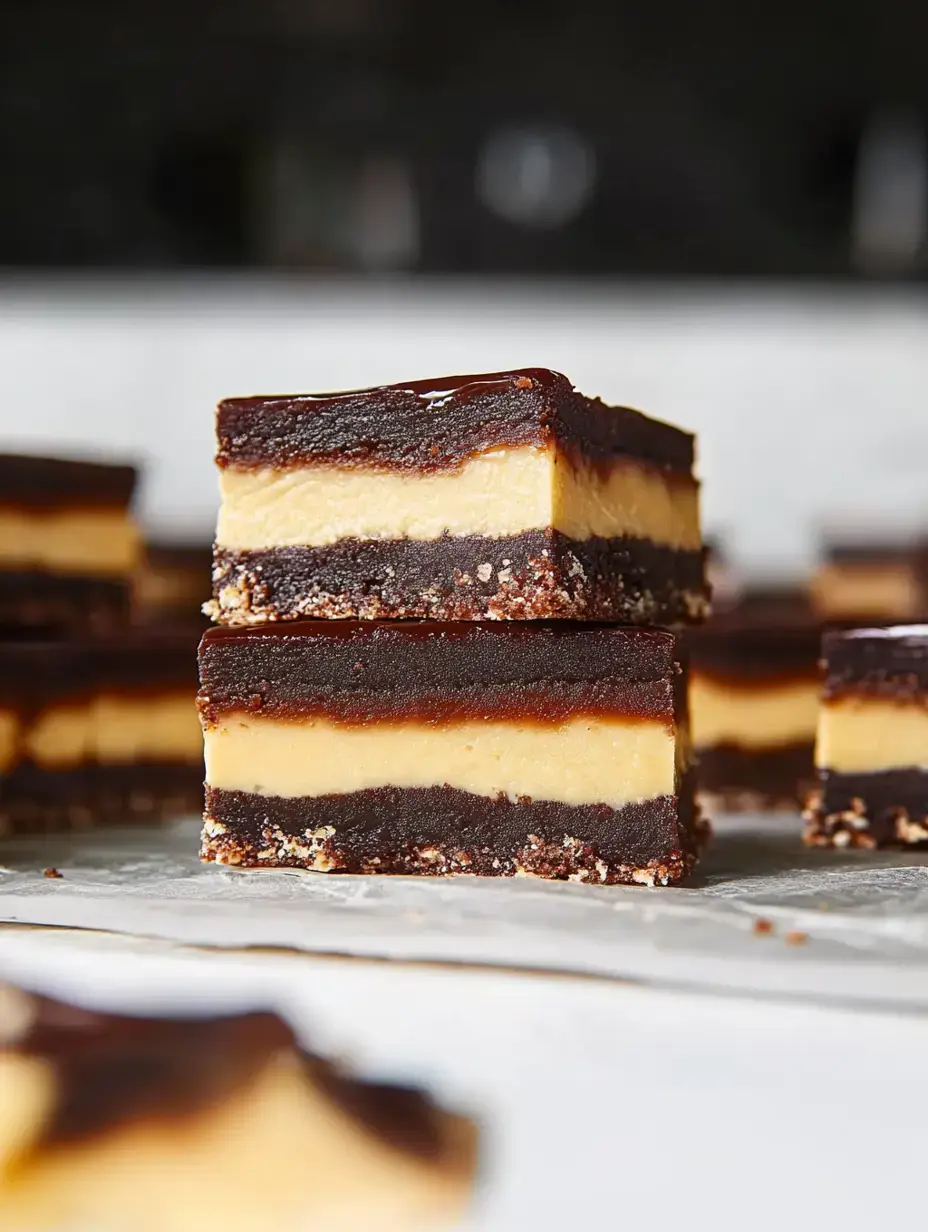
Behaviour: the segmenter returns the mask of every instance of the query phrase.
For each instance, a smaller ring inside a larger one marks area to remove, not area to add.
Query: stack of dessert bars
[[[132,598],[140,557],[140,539],[129,509],[138,476],[132,467],[5,454],[0,457],[0,834],[164,817],[198,810],[202,799],[202,749],[194,704],[193,639],[189,631],[169,624],[142,624]]]
[[[199,709],[205,734],[207,776],[203,856],[222,863],[364,873],[530,875],[604,883],[668,884],[682,878],[695,863],[702,831],[695,808],[684,667],[673,627],[703,620],[708,607],[692,435],[638,413],[583,396],[559,372],[527,370],[423,381],[338,394],[235,398],[220,403],[217,415],[221,507],[214,553],[212,627],[201,641]]]

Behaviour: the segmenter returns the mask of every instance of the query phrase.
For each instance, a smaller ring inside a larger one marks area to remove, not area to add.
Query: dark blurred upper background
[[[928,269],[928,5],[920,0],[810,0],[806,3],[658,3],[551,0],[1,0],[0,19],[0,264],[16,267],[291,267],[310,270],[839,278],[924,278]]]

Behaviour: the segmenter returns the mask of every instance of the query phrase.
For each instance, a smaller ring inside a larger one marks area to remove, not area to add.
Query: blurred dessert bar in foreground
[[[134,467],[18,455],[0,455],[0,629],[12,630],[85,628],[103,630],[125,623],[129,613],[132,577],[140,558],[140,540],[129,509],[137,478]]]
[[[196,714],[195,638],[187,630],[151,629],[115,632],[104,638],[76,637],[66,640],[0,641],[0,833],[153,819],[197,812],[202,806],[202,739]]]
[[[558,372],[536,368],[485,375],[433,379],[338,394],[233,398],[220,403],[216,416],[222,501],[216,542],[212,617],[223,623],[246,624],[303,617],[481,619],[514,620],[555,617],[660,624],[701,620],[707,610],[697,484],[693,474],[694,437],[668,424],[582,395]]]
[[[472,1122],[444,1111],[415,1090],[356,1081],[299,1047],[287,1025],[271,1013],[195,1020],[131,1019],[86,1011],[0,985],[0,1227],[21,1232],[70,1228],[131,1230],[135,1232],[256,1232],[312,1229],[340,1232],[444,1227],[459,1217],[469,1197],[476,1163],[476,1130]]]
[[[200,711],[205,731],[207,778],[203,857],[229,864],[304,867],[324,871],[442,874],[531,875],[605,883],[667,884],[679,880],[695,863],[700,830],[695,816],[686,707],[686,683],[672,633],[607,625],[523,622],[451,623],[314,621],[206,631],[200,649]]]
[[[804,591],[786,589],[758,589],[745,591],[729,608],[714,616],[706,626],[688,631],[685,639],[690,653],[690,701],[693,741],[698,761],[700,798],[707,810],[751,811],[761,809],[796,808],[814,782],[814,747],[818,707],[820,627],[813,618]]]
[[[823,560],[810,580],[811,599],[818,617],[825,622],[876,622],[897,623],[920,619],[928,615],[928,547],[923,540],[862,541],[836,540],[825,544]]]
[[[928,625],[827,632],[822,643],[825,671],[816,750],[819,784],[806,812],[806,840],[809,844],[874,848],[928,844]]]

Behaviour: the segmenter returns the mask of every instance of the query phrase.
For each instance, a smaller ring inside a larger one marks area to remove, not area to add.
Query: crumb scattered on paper
[[[50,879],[62,879],[63,875],[57,868],[51,867],[46,867],[44,870],[44,877]]]
[[[757,918],[754,922],[753,929],[756,935],[767,935],[773,932],[773,925],[771,921],[765,918]]]

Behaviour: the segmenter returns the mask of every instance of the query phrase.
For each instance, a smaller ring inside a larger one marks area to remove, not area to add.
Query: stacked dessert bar
[[[133,589],[141,544],[129,510],[137,475],[132,467],[9,455],[0,458],[0,781],[0,833],[173,815],[200,807],[202,763],[198,726],[193,705],[192,639],[165,628],[141,628],[133,619]]]
[[[243,398],[220,403],[217,418],[221,505],[215,549],[213,619],[200,647],[200,712],[205,734],[207,777],[203,856],[221,863],[352,872],[526,874],[600,882],[670,883],[682,877],[695,861],[700,831],[694,808],[684,668],[675,634],[652,626],[701,621],[707,608],[692,437],[676,428],[581,395],[558,372],[531,370],[433,380],[332,395]]]

